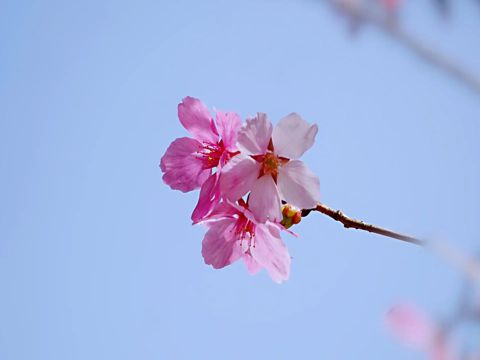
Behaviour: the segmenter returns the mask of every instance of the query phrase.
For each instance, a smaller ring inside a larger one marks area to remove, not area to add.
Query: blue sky
[[[263,110],[274,122],[294,110],[320,127],[316,143],[302,159],[320,176],[322,201],[355,217],[421,237],[441,239],[465,250],[479,250],[479,166],[480,96],[419,60],[375,30],[368,28],[352,39],[339,17],[319,0],[178,1],[142,1],[2,1],[0,5],[0,197],[0,358],[7,360],[40,359],[354,359],[422,359],[420,355],[399,345],[384,329],[383,316],[393,304],[406,299],[442,318],[454,306],[461,281],[459,274],[444,262],[420,248],[377,236],[348,230],[319,214],[312,214],[295,229],[301,237],[283,237],[293,255],[291,280],[278,287],[264,272],[251,278],[241,262],[219,272],[205,265],[200,253],[204,228],[189,225],[197,194],[174,192],[162,183],[158,161],[172,139],[187,134],[177,121],[176,104],[187,95],[198,97],[211,107],[237,111],[243,118]],[[405,21],[416,33],[480,74],[480,55],[478,47],[480,11],[470,2],[459,3],[452,19],[446,23],[434,15],[429,1],[409,2],[404,10]]]

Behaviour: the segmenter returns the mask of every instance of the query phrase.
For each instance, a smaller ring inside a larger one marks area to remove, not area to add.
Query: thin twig
[[[425,245],[425,242],[419,239],[399,233],[358,220],[349,217],[339,210],[335,210],[319,202],[316,207],[316,208],[308,210],[314,211],[318,211],[343,224],[345,228],[351,228],[370,232],[378,234],[383,236],[392,238],[421,246]]]
[[[399,27],[392,24],[384,24],[383,26],[387,32],[401,43],[410,49],[426,61],[431,63],[462,82],[478,93],[480,93],[480,79],[475,75],[470,73],[461,66],[442,54],[429,47],[424,43],[410,34],[407,33]]]
[[[430,250],[445,260],[453,266],[458,269],[469,279],[475,284],[479,285],[480,277],[480,263],[477,258],[470,256],[463,252],[458,249],[452,247],[445,243],[435,242],[430,242],[429,245]]]
[[[371,10],[364,5],[355,5],[356,3],[348,1],[328,0],[335,6],[347,14],[360,23],[368,23],[376,26],[385,33],[389,35],[399,43],[409,49],[423,60],[435,66],[468,86],[477,93],[480,93],[480,78],[468,71],[462,66],[422,41],[403,29],[396,20]]]

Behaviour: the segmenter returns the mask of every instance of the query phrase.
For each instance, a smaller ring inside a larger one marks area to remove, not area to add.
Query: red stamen
[[[199,157],[203,163],[205,169],[209,169],[217,167],[223,154],[225,150],[221,140],[218,144],[214,144],[205,142],[202,144],[203,148],[197,153]]]
[[[240,240],[240,244],[241,246],[246,239],[248,242],[248,248],[246,252],[248,253],[250,248],[251,247],[255,247],[255,224],[251,221],[247,219],[244,215],[241,215],[237,223],[237,234]]]

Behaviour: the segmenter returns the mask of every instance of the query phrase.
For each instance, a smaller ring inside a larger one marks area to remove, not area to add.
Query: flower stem
[[[302,211],[302,216],[306,216],[311,211],[317,211],[324,214],[333,219],[343,224],[345,228],[351,228],[370,232],[387,237],[393,238],[399,240],[418,245],[422,246],[426,245],[424,241],[413,237],[396,232],[358,220],[349,217],[339,210],[333,209],[319,202],[315,208]]]

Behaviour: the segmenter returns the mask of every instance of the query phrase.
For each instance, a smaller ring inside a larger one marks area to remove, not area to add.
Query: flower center
[[[262,170],[263,174],[272,174],[272,176],[276,176],[278,172],[278,158],[272,153],[270,152],[265,155],[262,165]]]
[[[203,147],[198,153],[199,157],[203,163],[203,167],[206,169],[210,169],[218,166],[218,165],[223,154],[225,149],[224,150],[223,142],[219,142],[218,144],[215,144],[204,142]]]
[[[255,224],[251,221],[247,219],[244,215],[241,215],[237,227],[237,233],[239,237],[240,241],[239,245],[240,245],[245,253],[249,253],[249,249],[252,247],[255,247]]]
[[[202,161],[204,169],[210,169],[216,167],[225,165],[231,158],[241,153],[239,151],[231,152],[226,149],[222,139],[217,144],[213,144],[208,142],[202,142],[203,148],[197,152],[197,157]]]
[[[256,155],[250,156],[255,160],[260,163],[261,163],[261,167],[259,177],[262,177],[263,175],[270,174],[276,183],[277,182],[278,170],[281,165],[283,165],[289,161],[287,158],[279,157],[269,150],[266,154],[262,155]]]

